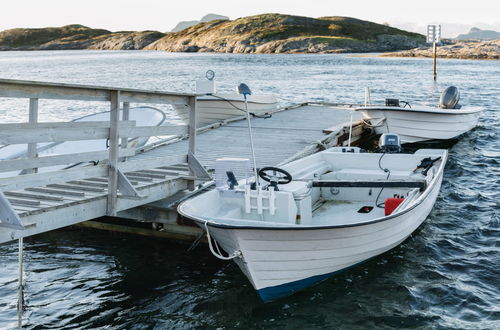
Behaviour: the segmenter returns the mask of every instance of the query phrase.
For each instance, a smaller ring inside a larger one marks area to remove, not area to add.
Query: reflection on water
[[[364,101],[364,87],[371,87],[372,101],[381,102],[387,97],[400,98],[413,104],[437,102],[439,91],[451,84],[460,88],[463,104],[487,107],[478,127],[452,145],[440,196],[430,216],[421,228],[397,248],[362,265],[291,297],[267,304],[261,303],[245,277],[234,264],[216,260],[202,245],[192,252],[187,252],[188,246],[154,239],[80,230],[64,230],[26,239],[25,249],[26,309],[24,324],[27,329],[62,328],[93,329],[103,327],[114,329],[147,328],[332,328],[336,329],[413,328],[499,329],[500,325],[499,223],[500,177],[499,143],[500,65],[497,61],[439,60],[437,90],[432,84],[432,60],[349,57],[345,55],[238,55],[216,54],[171,54],[159,52],[139,52],[50,51],[46,52],[0,52],[0,78],[36,80],[187,92],[193,92],[195,79],[203,79],[206,69],[214,69],[220,92],[230,92],[241,82],[247,83],[255,93],[275,93],[283,104],[308,101],[349,102],[359,103]],[[0,246],[0,328],[15,328],[17,324],[17,243]],[[69,120],[89,113],[108,110],[106,103],[69,102],[40,100],[40,120]],[[0,122],[26,121],[27,116],[27,100],[0,100]],[[170,120],[175,121],[175,114],[169,113]]]

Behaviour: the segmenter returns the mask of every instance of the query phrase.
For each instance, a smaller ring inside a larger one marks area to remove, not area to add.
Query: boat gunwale
[[[188,215],[182,210],[181,205],[177,208],[177,212],[183,216],[196,222],[203,226],[205,225],[216,228],[231,229],[254,230],[318,230],[333,229],[348,228],[364,226],[386,221],[396,218],[411,211],[422,204],[426,198],[436,187],[439,177],[443,178],[444,169],[448,156],[448,151],[444,149],[441,155],[442,159],[440,165],[434,177],[423,193],[419,197],[414,204],[407,208],[396,213],[391,214],[387,216],[376,218],[370,221],[348,224],[333,225],[313,226],[298,226],[296,225],[292,226],[288,225],[278,226],[264,226],[242,225],[231,225],[214,222],[210,219],[196,218]]]
[[[472,114],[479,113],[485,109],[481,107],[467,107],[463,109],[444,109],[433,107],[429,107],[429,109],[421,108],[408,108],[385,106],[369,106],[367,107],[359,107],[354,109],[354,111],[383,111],[406,112],[414,113],[417,112],[431,114],[442,114],[449,115],[447,114],[458,115]]]

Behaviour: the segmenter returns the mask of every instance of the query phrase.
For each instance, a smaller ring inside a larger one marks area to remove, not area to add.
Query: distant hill
[[[61,27],[52,27],[32,29],[19,28],[7,30],[0,32],[0,50],[52,50],[75,49],[92,49],[127,50],[142,49],[149,44],[163,37],[166,34],[156,31],[128,31],[112,32],[102,29],[94,29],[81,25],[75,24]]]
[[[207,14],[198,21],[182,21],[177,24],[171,31],[172,32],[178,32],[202,22],[209,22],[213,20],[229,20],[229,17],[224,16],[215,14]]]
[[[491,40],[500,39],[500,32],[495,31],[491,30],[483,30],[474,27],[466,34],[461,34],[456,37],[457,40]]]
[[[315,18],[277,14],[263,14],[254,16],[245,17],[234,20],[213,20],[209,22],[198,24],[178,32],[168,33],[162,38],[147,46],[146,49],[179,52],[219,52],[242,53],[311,53],[366,52],[379,52],[414,48],[426,42],[424,36],[383,25],[348,17],[327,17]]]
[[[178,32],[163,33],[156,31],[126,31],[112,32],[101,29],[94,29],[80,25],[73,25],[35,29],[13,29],[0,32],[0,50],[52,50],[75,49],[132,50],[136,49],[159,50],[174,52],[213,52],[236,53],[334,53],[357,52],[379,52],[403,50],[418,47],[426,42],[424,36],[387,26],[353,18],[332,16],[317,18],[276,14],[263,14],[254,16],[239,18],[235,20],[219,19],[212,20],[215,16],[208,15],[204,17],[209,22],[202,22]]]

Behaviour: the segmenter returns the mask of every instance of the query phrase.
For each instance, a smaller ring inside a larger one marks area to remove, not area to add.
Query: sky
[[[231,19],[265,13],[278,13],[313,17],[330,16],[347,16],[403,28],[424,33],[426,24],[442,24],[444,37],[453,37],[457,34],[454,30],[464,33],[473,26],[500,31],[500,0],[490,0],[461,1],[453,0],[423,0],[415,1],[393,0],[373,0],[369,1],[351,0],[336,1],[332,0],[253,0],[249,1],[237,0],[88,0],[81,1],[60,0],[2,0],[0,15],[0,30],[18,27],[32,28],[73,24],[80,24],[95,28],[104,28],[112,31],[129,30],[157,30],[163,32],[169,31],[180,21],[198,20],[209,12],[227,16]]]

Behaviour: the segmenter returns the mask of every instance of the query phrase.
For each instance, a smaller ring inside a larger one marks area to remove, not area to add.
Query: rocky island
[[[500,40],[488,40],[484,41],[478,40],[466,40],[462,41],[448,41],[437,47],[437,57],[442,58],[465,59],[481,59],[500,60]],[[426,46],[424,47],[419,47],[414,49],[391,53],[386,53],[381,56],[388,57],[420,57],[429,58],[433,56],[432,46]]]
[[[231,20],[215,20],[205,23],[201,23],[178,32],[168,33],[162,38],[149,45],[144,49],[178,52],[213,52],[236,53],[334,53],[357,52],[380,52],[413,48],[423,43],[425,39],[422,35],[401,30],[384,25],[347,17],[328,17],[314,18],[276,14],[263,14]]]
[[[0,32],[0,50],[52,50],[75,49],[131,50],[136,49],[157,50],[173,52],[213,52],[236,53],[334,53],[357,52],[380,52],[410,49],[422,45],[425,40],[424,36],[383,25],[348,17],[328,17],[314,18],[277,14],[263,14],[233,20],[219,19],[199,23],[181,31],[163,33],[156,31],[129,31],[113,32],[101,29],[94,29],[80,25],[71,25],[54,28],[28,29],[11,29]]]

